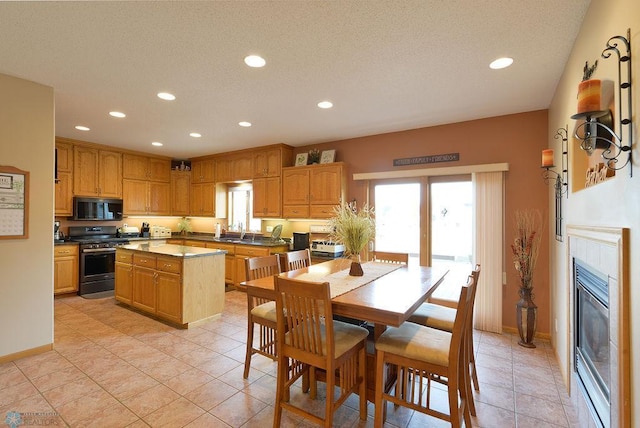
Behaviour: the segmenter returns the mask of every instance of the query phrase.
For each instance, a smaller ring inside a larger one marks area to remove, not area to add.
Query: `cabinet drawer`
[[[236,247],[235,254],[241,256],[254,257],[269,256],[269,248],[262,248],[254,246],[238,245]]]
[[[202,247],[202,248],[206,247],[206,241],[192,240],[185,239],[183,245],[187,246],[198,247]]]
[[[156,267],[156,257],[152,256],[134,253],[133,258],[133,264],[137,266],[147,267],[148,268],[155,269]]]
[[[182,239],[170,238],[172,239],[167,239],[167,244],[184,245],[184,240]]]
[[[181,273],[182,264],[180,260],[176,258],[162,257],[157,257],[157,270],[178,274]]]
[[[310,218],[316,219],[323,218],[330,218],[334,216],[334,205],[311,205],[310,210]]]
[[[231,244],[226,244],[214,242],[212,243],[210,242],[206,244],[206,248],[217,249],[223,250],[227,251],[227,255],[234,255],[235,253],[235,245]]]
[[[57,245],[55,246],[54,247],[54,257],[67,256],[72,256],[76,255],[77,256],[79,251],[77,245]]]
[[[283,205],[283,218],[309,218],[309,205]]]
[[[122,250],[118,250],[116,253],[116,262],[126,263],[127,264],[131,264],[133,260],[133,252]]]

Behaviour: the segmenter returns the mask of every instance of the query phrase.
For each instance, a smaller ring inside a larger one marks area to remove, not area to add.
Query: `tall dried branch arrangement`
[[[515,211],[515,236],[513,244],[511,246],[513,254],[513,260],[515,268],[519,275],[521,288],[533,288],[533,275],[538,256],[541,238],[542,223],[542,216],[539,210]]]
[[[329,221],[331,233],[329,235],[330,239],[345,245],[345,252],[347,256],[358,254],[364,249],[367,244],[375,238],[375,228],[374,209],[365,204],[359,211],[352,209],[347,203],[334,207],[334,216]]]

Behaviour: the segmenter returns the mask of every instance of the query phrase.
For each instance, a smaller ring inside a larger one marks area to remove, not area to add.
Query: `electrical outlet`
[[[554,325],[555,333],[559,332],[558,331],[558,322],[557,318],[554,318]]]
[[[273,226],[266,226],[266,232],[268,232],[268,233],[273,231]]]

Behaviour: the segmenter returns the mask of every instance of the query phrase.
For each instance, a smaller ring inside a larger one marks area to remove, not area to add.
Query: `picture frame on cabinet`
[[[335,150],[324,150],[326,151],[322,151],[320,162],[322,164],[333,163],[335,160]]]
[[[308,155],[308,153],[298,153],[296,157],[295,166],[303,166],[307,165]]]

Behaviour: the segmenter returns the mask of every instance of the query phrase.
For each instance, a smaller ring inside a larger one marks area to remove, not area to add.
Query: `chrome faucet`
[[[245,233],[244,227],[242,222],[239,222],[238,227],[239,227],[240,237],[241,240],[244,239]]]

